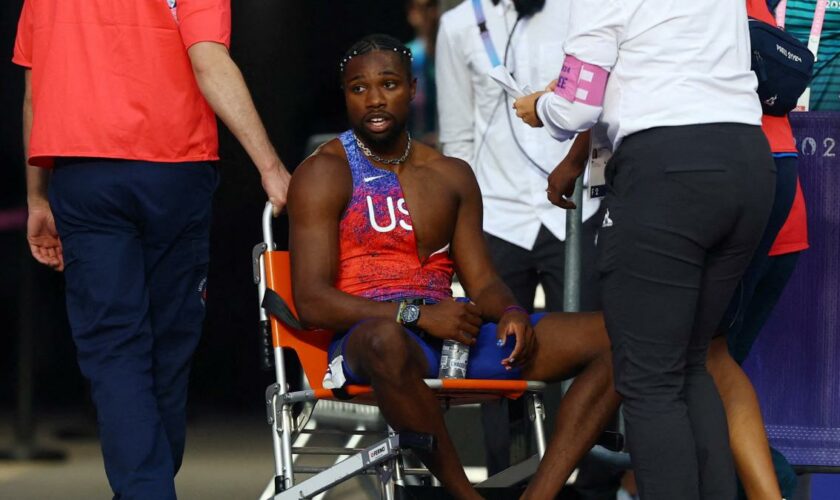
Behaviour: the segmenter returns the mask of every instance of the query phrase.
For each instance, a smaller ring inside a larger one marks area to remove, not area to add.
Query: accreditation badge
[[[605,176],[606,166],[612,154],[610,148],[592,148],[584,181],[589,190],[590,198],[598,198],[606,195],[606,181]]]

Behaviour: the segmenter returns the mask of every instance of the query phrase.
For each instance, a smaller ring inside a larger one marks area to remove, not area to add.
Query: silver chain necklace
[[[367,157],[380,163],[391,165],[398,165],[404,163],[407,159],[410,153],[412,142],[410,133],[407,130],[407,144],[403,154],[400,158],[392,159],[388,159],[382,158],[374,153],[358,138],[354,132],[354,137],[357,145]]]

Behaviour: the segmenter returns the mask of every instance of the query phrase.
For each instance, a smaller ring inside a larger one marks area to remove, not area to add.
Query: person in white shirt
[[[605,320],[612,343],[616,390],[623,396],[629,445],[642,499],[723,499],[736,497],[734,467],[727,435],[727,423],[718,393],[705,365],[708,348],[734,290],[758,244],[774,197],[775,167],[760,126],[761,110],[755,91],[757,77],[750,71],[749,36],[743,0],[572,0],[571,34],[565,42],[563,68],[553,89],[516,100],[517,114],[534,127],[542,124],[556,138],[564,141],[602,121],[615,151],[607,169],[606,211],[598,241]],[[561,204],[578,172],[568,169],[552,173],[551,199]],[[552,483],[550,448],[526,496],[544,499],[541,489]]]
[[[571,143],[555,142],[545,130],[533,129],[518,121],[510,107],[513,101],[487,74],[497,63],[504,64],[521,85],[539,89],[559,72],[563,58],[559,58],[569,16],[569,3],[565,1],[523,0],[483,0],[479,2],[494,55],[489,54],[480,35],[474,1],[467,0],[442,15],[436,46],[436,82],[438,90],[439,139],[444,154],[464,160],[472,166],[480,185],[484,207],[483,226],[494,264],[520,304],[532,312],[537,287],[540,282],[545,292],[547,310],[563,310],[565,213],[547,201],[545,186],[548,173],[570,153]],[[486,442],[489,474],[493,474],[510,466],[509,437],[501,428],[508,426],[507,402],[482,406],[484,427],[493,430]],[[583,228],[583,272],[581,287],[581,311],[600,310],[594,261],[594,243],[597,221],[593,220]],[[582,208],[584,221],[598,210],[598,200],[590,200],[587,192]],[[585,162],[588,155],[588,141],[582,139],[574,150],[578,162]],[[514,461],[523,454],[514,446]]]

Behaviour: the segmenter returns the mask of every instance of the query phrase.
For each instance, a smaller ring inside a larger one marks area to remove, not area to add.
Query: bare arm
[[[589,155],[591,140],[591,134],[589,130],[579,134],[565,158],[557,165],[548,178],[547,197],[552,204],[565,209],[573,209],[577,206],[569,199],[573,194],[576,180],[584,172]]]
[[[568,153],[564,159],[568,161],[574,169],[574,170],[578,175],[582,174],[589,156],[591,140],[591,134],[590,130],[586,130],[578,135]]]
[[[338,331],[345,330],[362,320],[374,318],[396,319],[397,303],[381,303],[348,294],[336,289],[335,284],[339,262],[339,222],[350,195],[352,181],[346,165],[340,157],[320,152],[306,160],[296,169],[289,188],[290,246],[294,298],[297,310],[305,325]]]
[[[33,166],[28,163],[29,153],[29,144],[33,120],[32,99],[31,70],[27,69],[25,73],[25,89],[22,118],[23,126],[23,144],[24,156],[27,160],[26,175],[28,213],[27,226],[27,238],[31,253],[37,261],[61,272],[64,267],[62,247],[55,225],[47,195],[50,172],[48,169]]]
[[[452,165],[453,181],[457,183],[457,188],[461,194],[461,199],[452,244],[452,254],[458,276],[471,299],[479,306],[485,319],[498,322],[507,306],[518,305],[512,293],[495,271],[482,230],[482,203],[480,190],[473,173],[466,163],[457,160],[457,165]]]
[[[290,175],[283,164],[270,141],[241,73],[231,58],[225,45],[213,42],[198,42],[189,47],[188,52],[196,79],[203,95],[215,112],[241,144],[261,174],[263,187],[275,209],[275,215],[285,206]]]
[[[515,346],[509,357],[500,362],[509,370],[514,365],[525,365],[531,360],[536,346],[536,339],[528,314],[517,303],[512,293],[494,269],[482,230],[482,206],[480,190],[473,173],[466,164],[461,163],[453,176],[459,184],[462,195],[452,245],[452,253],[458,275],[471,298],[478,304],[484,318],[498,323],[496,333],[499,344],[503,345],[509,336],[515,336]]]
[[[396,321],[398,304],[378,302],[342,292],[335,287],[339,264],[339,225],[341,216],[349,199],[352,181],[344,159],[330,154],[320,153],[308,159],[296,169],[289,191],[290,245],[294,300],[303,324],[337,331],[346,330],[363,320],[376,318]],[[464,343],[474,343],[473,336],[478,332],[481,321],[476,306],[451,300],[432,305],[423,305],[417,326],[432,335],[441,338],[452,338]]]

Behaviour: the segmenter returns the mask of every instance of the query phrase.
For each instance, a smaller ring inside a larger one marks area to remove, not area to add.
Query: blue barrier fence
[[[761,334],[745,366],[758,392],[770,441],[795,465],[817,467],[840,467],[840,113],[811,112],[791,114],[791,120],[800,153],[799,172],[807,206],[810,248],[801,255],[796,269],[775,310]]]

